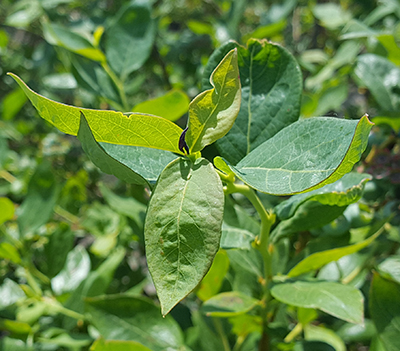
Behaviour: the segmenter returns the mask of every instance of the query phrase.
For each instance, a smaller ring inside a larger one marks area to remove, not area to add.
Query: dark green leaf
[[[233,127],[225,137],[217,141],[217,146],[221,153],[230,163],[235,164],[253,150],[282,129],[297,120],[299,116],[302,85],[302,79],[300,69],[292,55],[282,47],[264,40],[250,39],[247,44],[247,48],[241,46],[236,43],[230,42],[216,51],[210,58],[204,72],[204,77],[209,77],[211,72],[226,53],[234,47],[238,49],[238,61],[242,90],[242,100],[239,114]],[[206,89],[210,84],[205,85],[203,80],[203,84]]]
[[[195,288],[207,272],[218,249],[220,240],[224,198],[221,180],[212,165],[206,159],[197,159],[194,164],[190,161],[180,158],[170,163],[161,174],[150,202],[145,224],[146,253],[148,265],[161,303],[162,314],[166,315],[174,306]]]
[[[140,343],[154,351],[163,351],[169,349],[176,350],[182,347],[183,340],[179,326],[172,317],[160,318],[159,309],[149,299],[123,295],[107,295],[86,300],[92,323],[100,333],[103,338],[107,339],[136,341]]]
[[[51,164],[44,160],[38,167],[29,182],[28,187],[28,192],[26,197],[19,209],[18,214],[18,223],[20,232],[23,237],[31,234],[50,219],[53,213],[53,209],[58,199],[61,188],[60,183],[55,178],[51,169]]]
[[[295,195],[279,204],[275,209],[277,216],[281,219],[287,219],[293,216],[301,204],[307,201],[317,201],[322,204],[333,206],[346,206],[359,200],[362,194],[365,183],[371,179],[371,175],[352,172],[345,175],[334,183],[326,185],[319,189],[302,194]]]
[[[130,73],[140,68],[150,55],[156,31],[156,24],[151,15],[151,2],[146,0],[132,2],[122,7],[105,32],[106,36],[105,46],[107,59],[110,65],[121,78],[124,81]]]
[[[332,282],[306,282],[298,281],[293,283],[286,283],[275,285],[271,290],[272,296],[284,303],[298,307],[313,308],[319,309],[338,318],[354,323],[363,323],[363,297],[360,291],[350,286]]]
[[[385,58],[374,54],[366,54],[358,57],[355,69],[355,74],[370,91],[374,97],[376,101],[384,111],[396,111],[400,110],[400,68]]]
[[[350,171],[355,163],[358,162],[367,145],[369,132],[372,125],[365,115],[360,121],[345,120],[325,117],[307,119],[299,121],[290,125],[254,150],[235,166],[229,166],[237,177],[250,186],[262,192],[278,195],[298,193],[313,190],[334,182]]]
[[[387,351],[396,351],[400,349],[400,285],[394,282],[383,278],[378,274],[374,272],[370,293],[370,311],[372,319],[378,332],[379,338],[384,345]]]

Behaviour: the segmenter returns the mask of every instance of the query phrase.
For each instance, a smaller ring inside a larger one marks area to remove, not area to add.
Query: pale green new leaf
[[[77,135],[80,123],[80,113],[83,112],[86,118],[94,136],[97,141],[123,145],[129,145],[160,149],[182,154],[178,147],[179,138],[183,130],[172,122],[160,117],[149,115],[136,113],[132,114],[128,117],[119,112],[107,110],[99,110],[85,109],[67,105],[50,100],[32,91],[20,78],[10,72],[9,74],[15,79],[39,113],[41,117],[49,122],[66,134]]]
[[[145,225],[145,235],[146,253],[149,270],[153,279],[161,305],[163,315],[167,314],[172,308],[195,288],[207,272],[219,247],[223,214],[224,197],[221,180],[212,165],[206,159],[197,159],[194,164],[189,160],[179,158],[169,164],[161,174],[149,204]]]
[[[295,277],[308,272],[314,270],[318,269],[330,262],[339,260],[342,257],[352,254],[361,250],[366,247],[374,241],[382,232],[382,230],[378,230],[374,235],[363,241],[353,245],[322,251],[312,254],[301,261],[293,268],[289,271],[288,276],[291,277]]]
[[[266,193],[277,195],[283,195],[299,193],[317,189],[334,182],[350,171],[354,165],[360,158],[367,145],[368,137],[372,124],[365,115],[358,121],[325,117],[313,118],[296,122],[287,127],[255,149],[235,166],[229,165],[231,169],[239,179],[256,190]]]
[[[292,283],[285,283],[276,285],[270,290],[273,297],[282,302],[294,306],[308,308],[316,308],[338,318],[345,320],[352,323],[363,323],[363,296],[359,290],[353,287],[333,282],[308,282],[299,281]]]
[[[234,123],[240,109],[241,97],[241,92],[238,65],[237,64],[237,50],[233,48],[224,58],[211,75],[210,81],[214,89],[207,90],[195,97],[190,104],[189,111],[188,129],[186,133],[185,139],[188,145],[190,153],[194,153],[202,150],[205,146],[210,144],[223,137],[231,128]]]

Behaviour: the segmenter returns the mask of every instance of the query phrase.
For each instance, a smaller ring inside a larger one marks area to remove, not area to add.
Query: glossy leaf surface
[[[205,146],[210,144],[221,138],[232,128],[240,108],[241,93],[238,66],[237,65],[237,50],[233,49],[226,55],[215,69],[211,75],[210,81],[213,88],[205,91],[201,93],[192,100],[189,107],[189,113],[188,128],[185,138],[187,145],[188,143],[190,153],[194,153],[202,150]]]
[[[285,283],[276,285],[270,290],[273,297],[282,302],[291,305],[299,307],[319,309],[338,318],[354,323],[363,323],[363,297],[360,291],[350,286],[332,282],[308,282],[298,281],[293,283]]]
[[[98,110],[84,109],[59,103],[46,98],[34,92],[19,78],[15,75],[9,74],[15,79],[39,113],[41,117],[49,122],[66,134],[77,135],[80,123],[80,113],[83,112],[86,118],[94,136],[97,141],[126,145],[140,146],[166,150],[182,154],[178,147],[179,138],[183,130],[172,122],[160,117],[142,114],[131,114],[128,118],[120,112],[105,110]]]
[[[396,282],[400,284],[400,255],[396,255],[394,256],[389,257],[379,264],[378,269],[382,276],[389,278]]]
[[[149,204],[145,225],[145,236],[147,261],[161,304],[162,314],[166,315],[174,306],[194,289],[207,272],[219,247],[223,211],[224,197],[221,180],[212,165],[206,159],[198,159],[194,164],[187,160],[179,158],[169,164],[161,174]]]
[[[373,277],[370,293],[370,312],[374,323],[378,333],[379,338],[384,345],[387,351],[395,351],[400,349],[400,286],[396,283],[382,278],[379,274],[375,273]]]
[[[232,164],[236,164],[251,151],[274,135],[283,128],[296,121],[299,116],[302,85],[302,78],[299,66],[294,58],[284,47],[263,40],[250,39],[246,48],[241,46],[234,42],[230,42],[216,50],[211,57],[204,71],[203,85],[206,89],[209,85],[205,84],[205,79],[209,77],[212,70],[226,53],[234,47],[238,49],[238,61],[242,90],[242,100],[240,110],[235,123],[227,135],[216,143],[222,156]]]
[[[159,309],[148,299],[122,295],[110,295],[87,299],[87,303],[93,324],[100,333],[105,339],[122,340],[129,340],[138,342],[154,351],[162,351],[167,349],[176,350],[183,344],[183,340],[179,326],[172,317],[160,318]]]
[[[262,192],[277,195],[292,194],[317,189],[327,184],[334,182],[350,171],[355,163],[358,162],[367,145],[369,132],[372,125],[365,115],[361,120],[357,121],[344,120],[324,117],[302,120],[292,124],[261,145],[238,163],[237,166],[230,166],[235,175],[248,185]]]

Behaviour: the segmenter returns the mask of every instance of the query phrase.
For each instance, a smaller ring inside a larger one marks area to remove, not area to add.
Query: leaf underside
[[[145,237],[147,261],[161,304],[162,314],[166,315],[173,307],[196,287],[208,270],[219,247],[223,212],[224,197],[221,180],[212,165],[206,159],[198,159],[194,164],[188,160],[180,158],[169,164],[161,174],[149,204],[145,225]]]

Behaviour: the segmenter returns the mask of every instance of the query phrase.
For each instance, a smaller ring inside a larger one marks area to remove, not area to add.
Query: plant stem
[[[102,62],[101,65],[105,71],[109,76],[116,86],[118,90],[122,105],[125,111],[126,112],[130,110],[130,108],[128,104],[127,99],[125,92],[124,85],[123,81],[119,79],[117,75],[115,74],[107,63],[108,62]]]
[[[255,243],[255,248],[260,252],[262,256],[264,261],[265,275],[265,288],[272,279],[271,262],[271,257],[268,249],[269,241],[269,236],[271,228],[274,223],[276,218],[275,214],[269,213],[264,207],[261,201],[254,191],[246,185],[231,183],[227,183],[225,193],[227,194],[236,193],[234,192],[240,193],[248,198],[258,213],[261,220],[261,224],[260,235],[256,238]]]
[[[298,323],[289,333],[284,339],[284,342],[289,343],[295,339],[303,330],[303,325],[300,323]]]
[[[218,319],[220,318],[213,318],[213,321],[217,331],[222,341],[224,347],[224,351],[231,351],[231,349],[228,341],[224,331],[220,320]]]

